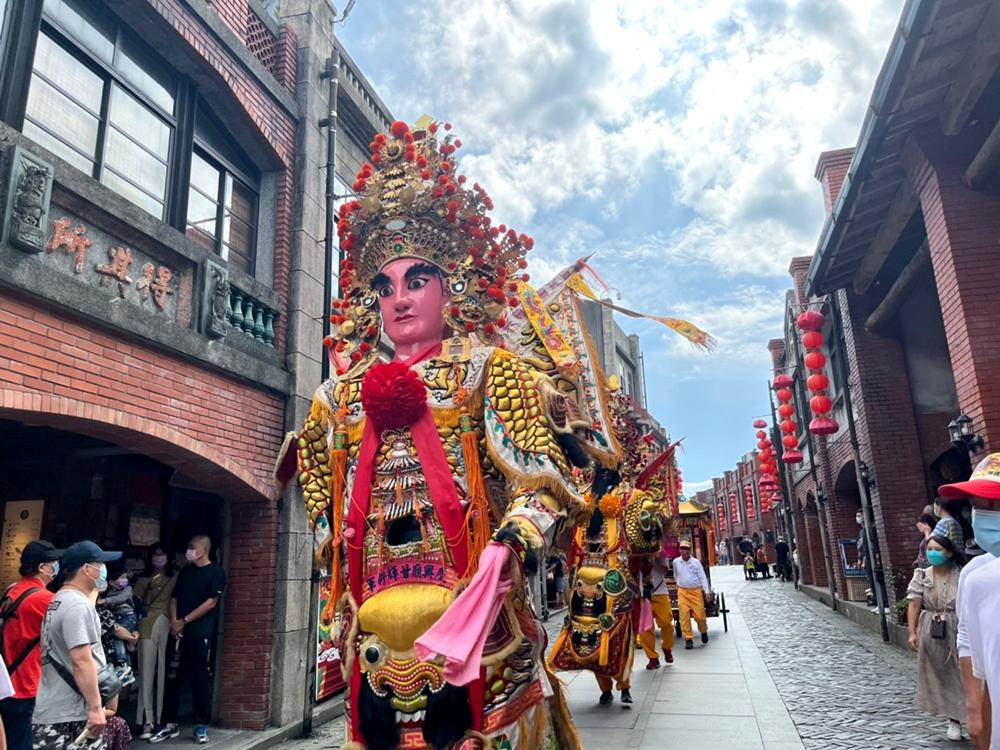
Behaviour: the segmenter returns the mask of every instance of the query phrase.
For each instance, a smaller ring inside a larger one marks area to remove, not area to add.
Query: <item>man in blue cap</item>
[[[96,593],[107,589],[107,571],[105,563],[122,558],[122,552],[105,551],[92,541],[82,541],[67,547],[61,559],[61,568],[65,575],[65,582],[50,604],[43,623],[41,644],[42,673],[33,720],[33,750],[64,750],[87,732],[87,741],[74,745],[89,750],[100,750],[104,747],[103,730],[106,722],[104,708],[98,685],[98,671],[107,663],[101,641],[101,626],[95,607]]]

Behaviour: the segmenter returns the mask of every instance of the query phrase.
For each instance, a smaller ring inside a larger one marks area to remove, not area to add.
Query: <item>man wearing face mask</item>
[[[41,650],[42,672],[32,724],[33,750],[64,750],[86,731],[89,738],[83,745],[88,750],[99,750],[104,747],[103,731],[106,718],[98,684],[98,672],[107,663],[101,640],[101,625],[95,608],[96,594],[107,589],[107,569],[105,563],[122,558],[122,552],[107,552],[91,541],[82,541],[67,547],[60,561],[65,581],[50,603],[42,625]]]
[[[180,735],[177,723],[181,680],[189,680],[192,692],[192,705],[195,723],[194,738],[200,744],[208,743],[207,726],[210,719],[211,697],[210,645],[214,634],[217,617],[217,607],[226,583],[225,573],[220,565],[210,560],[211,541],[208,536],[198,535],[190,541],[186,554],[187,565],[178,573],[169,608],[170,629],[172,637],[168,645],[168,664],[175,650],[180,649],[180,662],[176,674],[172,676],[168,673],[163,706],[163,724],[148,740],[154,744]]]
[[[977,557],[962,571],[958,591],[958,649],[968,712],[969,733],[977,750],[1000,750],[1000,695],[991,697],[989,686],[1000,686],[1000,558],[1000,453],[993,453],[981,461],[968,481],[942,486],[938,494],[949,500],[970,498],[972,506],[972,529],[976,543],[987,553]]]
[[[13,696],[0,702],[0,708],[8,750],[31,750],[31,720],[42,671],[39,644],[43,618],[54,595],[46,588],[58,575],[63,550],[58,550],[49,542],[41,540],[28,543],[21,554],[19,571],[21,579],[8,588],[4,596],[2,631],[2,657],[8,669],[15,692]]]

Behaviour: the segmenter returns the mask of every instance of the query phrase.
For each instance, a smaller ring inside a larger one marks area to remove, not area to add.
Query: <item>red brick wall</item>
[[[248,19],[250,11],[248,0],[209,0],[210,4],[216,11],[221,19],[236,35],[240,40],[245,41],[247,36]]]
[[[272,503],[231,503],[230,508],[231,530],[225,611],[226,617],[225,629],[221,642],[221,670],[222,688],[218,703],[218,718],[224,726],[262,730],[268,723],[271,686],[271,667],[277,558],[278,519],[276,506]]]
[[[222,646],[220,717],[226,725],[259,729],[267,725],[274,607],[274,584],[277,529],[276,507],[269,500],[272,466],[282,440],[283,398],[171,355],[81,323],[33,301],[0,290],[0,400],[9,416],[33,412],[66,414],[67,418],[52,425],[65,427],[91,417],[114,423],[102,427],[111,436],[147,428],[160,443],[175,435],[177,456],[199,455],[203,470],[212,473],[214,456],[226,466],[215,465],[223,481],[232,467],[244,467],[246,479],[262,494],[255,502],[229,502],[231,525],[229,571],[230,588],[225,600],[225,633]]]
[[[963,173],[977,144],[964,135],[949,139],[927,132],[916,134],[907,145],[904,158],[909,176],[920,198],[960,406],[974,421],[975,427],[987,443],[986,451],[1000,444],[1000,298],[997,294],[1000,282],[1000,198],[970,190],[963,183]]]
[[[863,324],[879,300],[859,298],[851,292],[842,290],[839,294],[844,308],[845,341],[862,458],[872,469],[876,485],[871,490],[883,565],[887,569],[893,569],[897,577],[908,577],[915,550],[912,533],[913,519],[923,505],[928,494],[917,425],[902,348],[896,339],[867,333]]]

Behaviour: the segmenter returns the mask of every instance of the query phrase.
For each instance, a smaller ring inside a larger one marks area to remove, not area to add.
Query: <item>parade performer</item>
[[[587,670],[593,672],[601,691],[599,702],[605,705],[613,700],[612,686],[617,686],[623,703],[632,703],[630,685],[643,584],[640,569],[648,566],[648,557],[659,550],[669,510],[666,477],[672,467],[674,446],[651,460],[630,418],[630,400],[618,394],[615,404],[616,434],[624,452],[618,469],[597,468],[593,475],[592,496],[599,499],[588,526],[577,530],[571,552],[570,611],[550,654],[549,665],[555,671]]]
[[[654,670],[660,667],[659,657],[656,648],[656,626],[660,628],[665,663],[670,664],[674,661],[672,651],[674,643],[674,629],[672,611],[672,602],[668,586],[670,559],[668,550],[662,548],[649,564],[648,571],[644,571],[644,593],[650,601],[654,627],[639,633],[639,639],[648,660],[646,670]]]
[[[673,562],[673,569],[677,585],[678,615],[686,649],[691,650],[694,644],[691,617],[695,619],[700,635],[701,642],[706,645],[709,640],[705,603],[705,596],[712,592],[702,562],[691,555],[691,543],[685,539],[679,542],[680,554]]]
[[[520,285],[531,238],[490,221],[491,199],[478,184],[470,188],[456,170],[455,151],[462,144],[444,127],[423,117],[413,128],[399,121],[373,139],[371,158],[353,184],[358,197],[339,209],[342,298],[335,301],[329,352],[337,374],[317,389],[310,414],[296,440],[298,474],[322,562],[332,572],[332,594],[323,619],[332,621],[348,688],[346,749],[375,750],[398,748],[544,750],[580,748],[558,681],[544,668],[545,633],[532,610],[524,581],[542,550],[563,528],[585,521],[590,511],[573,481],[569,455],[580,454],[573,432],[581,427],[574,406],[532,364],[494,345]],[[393,343],[394,360],[378,361],[382,333]],[[287,463],[279,463],[278,479],[287,473]]]

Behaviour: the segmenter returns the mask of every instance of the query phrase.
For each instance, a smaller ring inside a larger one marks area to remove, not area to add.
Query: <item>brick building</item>
[[[805,308],[823,310],[833,415],[841,430],[822,439],[800,430],[800,449],[806,459],[787,473],[804,581],[852,601],[863,597],[868,580],[858,584],[851,555],[859,529],[854,517],[859,509],[871,507],[872,532],[891,607],[909,580],[919,538],[913,524],[941,484],[967,477],[971,463],[1000,441],[1000,345],[1000,306],[995,299],[1000,251],[1000,202],[995,195],[1000,179],[1000,40],[994,32],[1000,23],[1000,1],[962,2],[925,0],[908,4],[879,76],[857,147],[821,153],[816,170],[828,216],[814,255],[792,259],[784,336],[769,343],[775,370],[794,376],[797,412],[808,411],[800,333],[793,320]],[[951,441],[948,424],[962,413],[969,415],[984,447]]]
[[[6,517],[0,576],[8,580],[22,542],[38,534],[62,545],[85,537],[125,553],[137,568],[147,545],[159,539],[181,555],[191,535],[206,532],[228,574],[216,650],[215,715],[224,726],[256,729],[301,719],[307,669],[317,650],[309,641],[308,584],[312,554],[300,502],[277,499],[270,474],[285,432],[302,419],[303,405],[320,379],[323,297],[324,174],[329,85],[318,76],[333,52],[332,9],[327,3],[283,1],[280,13],[253,0],[22,0],[0,4],[0,192],[5,200],[0,226],[0,494]],[[387,121],[386,110],[345,53],[337,70],[340,174],[350,180],[370,139]]]
[[[716,540],[723,543],[731,563],[737,563],[743,559],[739,549],[740,542],[747,538],[755,546],[763,544],[767,550],[769,559],[774,562],[774,544],[780,531],[777,511],[768,509],[766,499],[762,511],[757,454],[752,451],[739,460],[733,469],[725,471],[723,476],[712,479],[712,489],[704,491],[696,496],[701,504],[711,507]]]

